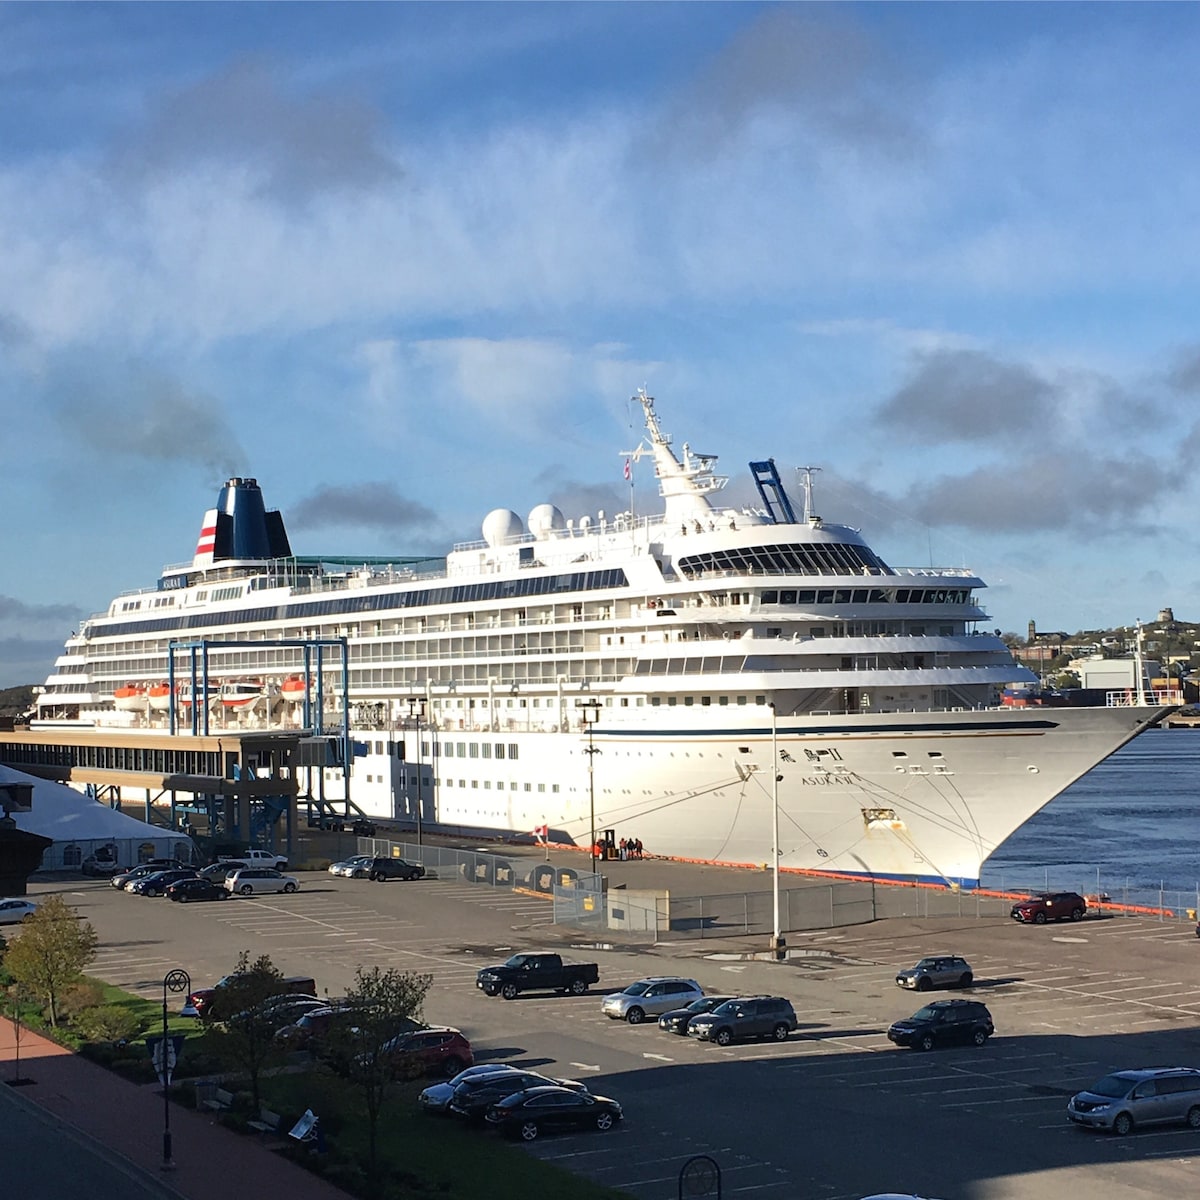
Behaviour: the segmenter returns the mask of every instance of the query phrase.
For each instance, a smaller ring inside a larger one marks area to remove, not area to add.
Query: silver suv
[[[1067,1115],[1072,1122],[1094,1128],[1110,1130],[1119,1135],[1126,1135],[1138,1124],[1184,1123],[1194,1129],[1200,1129],[1200,1070],[1183,1067],[1169,1068],[1148,1068],[1119,1071],[1106,1076],[1086,1090],[1072,1097],[1067,1108]]]
[[[913,967],[898,972],[894,980],[899,987],[923,991],[930,990],[935,987],[969,987],[973,981],[973,972],[966,960],[959,956],[941,955],[923,958]]]
[[[602,1012],[613,1020],[623,1019],[632,1024],[639,1024],[649,1015],[657,1015],[686,1006],[705,994],[696,981],[678,977],[650,977],[632,983],[620,992],[607,995],[602,1002]]]

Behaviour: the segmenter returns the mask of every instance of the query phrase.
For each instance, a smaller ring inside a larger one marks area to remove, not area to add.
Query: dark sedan
[[[586,1085],[573,1081],[550,1078],[534,1072],[518,1070],[511,1072],[484,1075],[466,1079],[457,1086],[448,1107],[453,1114],[474,1121],[483,1121],[490,1107],[515,1093],[538,1087],[550,1086],[586,1092]]]
[[[196,878],[196,872],[190,867],[156,872],[126,884],[125,890],[135,894],[153,897],[162,896],[168,887],[184,879]]]
[[[490,1106],[486,1116],[488,1123],[508,1136],[528,1142],[536,1140],[542,1132],[585,1129],[610,1130],[623,1118],[621,1106],[614,1100],[557,1086],[540,1086],[516,1093]]]
[[[661,1015],[658,1020],[659,1029],[683,1036],[687,1036],[687,1026],[691,1019],[737,997],[729,995],[706,995],[694,1001],[685,1007],[672,1010]]]
[[[201,877],[193,877],[179,880],[167,886],[165,894],[170,900],[178,902],[225,900],[229,894],[219,882]]]

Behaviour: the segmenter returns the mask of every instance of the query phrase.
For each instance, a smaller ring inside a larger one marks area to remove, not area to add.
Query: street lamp
[[[771,948],[777,958],[782,959],[786,943],[781,934],[780,909],[780,889],[779,806],[778,786],[781,778],[778,766],[779,761],[777,741],[777,712],[774,702],[770,702],[772,739],[771,770],[772,774],[771,787],[773,826],[772,838],[773,856],[773,931]]]
[[[600,703],[594,698],[584,702],[577,702],[576,706],[587,729],[588,737],[588,744],[585,752],[588,756],[589,802],[590,806],[590,840],[589,851],[591,858],[593,875],[597,874],[594,774],[594,755],[600,752],[593,745],[593,731],[600,714]]]
[[[164,1119],[162,1170],[174,1169],[170,1123],[170,1084],[175,1061],[175,1049],[168,1032],[168,993],[190,993],[191,981],[188,972],[182,969],[173,969],[163,978],[162,1027],[162,1039],[159,1048],[164,1099]]]
[[[411,696],[406,699],[409,707],[409,718],[415,722],[416,734],[417,769],[416,822],[416,833],[418,846],[422,846],[422,771],[421,748],[421,722],[424,717],[426,708],[426,698],[418,696]]]

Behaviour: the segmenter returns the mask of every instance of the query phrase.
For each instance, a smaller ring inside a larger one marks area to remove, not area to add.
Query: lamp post
[[[416,733],[417,771],[416,819],[416,834],[418,847],[422,845],[422,769],[421,746],[421,722],[425,714],[426,704],[426,697],[416,696],[411,696],[407,699],[410,719],[414,721]]]
[[[189,973],[182,969],[173,969],[163,978],[162,1027],[162,1040],[160,1046],[164,1101],[164,1119],[162,1170],[174,1169],[170,1123],[170,1086],[175,1056],[168,1029],[168,993],[190,993],[191,983]]]
[[[780,909],[780,889],[779,807],[778,786],[781,778],[778,766],[779,761],[777,741],[777,712],[774,702],[771,702],[771,774],[773,874],[773,931],[771,947],[777,959],[783,959],[786,943],[781,934]]]
[[[576,706],[587,729],[588,743],[585,752],[588,756],[589,801],[590,809],[590,843],[589,847],[593,876],[597,873],[594,778],[594,755],[600,752],[593,745],[593,731],[600,714],[600,703],[594,698],[584,702],[577,702]]]

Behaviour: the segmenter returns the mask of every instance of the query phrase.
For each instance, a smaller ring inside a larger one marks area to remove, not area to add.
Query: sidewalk
[[[206,1200],[231,1193],[241,1195],[286,1195],[289,1200],[346,1200],[346,1194],[273,1151],[254,1137],[237,1134],[218,1125],[212,1117],[172,1103],[170,1117],[175,1171],[161,1171],[165,1107],[159,1085],[136,1085],[26,1029],[20,1038],[20,1076],[35,1082],[19,1087],[0,1086],[20,1108],[61,1122],[77,1148],[120,1168],[139,1183],[143,1194],[179,1200]],[[11,1020],[0,1020],[0,1080],[13,1079],[16,1044]],[[21,1200],[44,1200],[28,1193]],[[47,1191],[45,1200],[60,1200]]]

